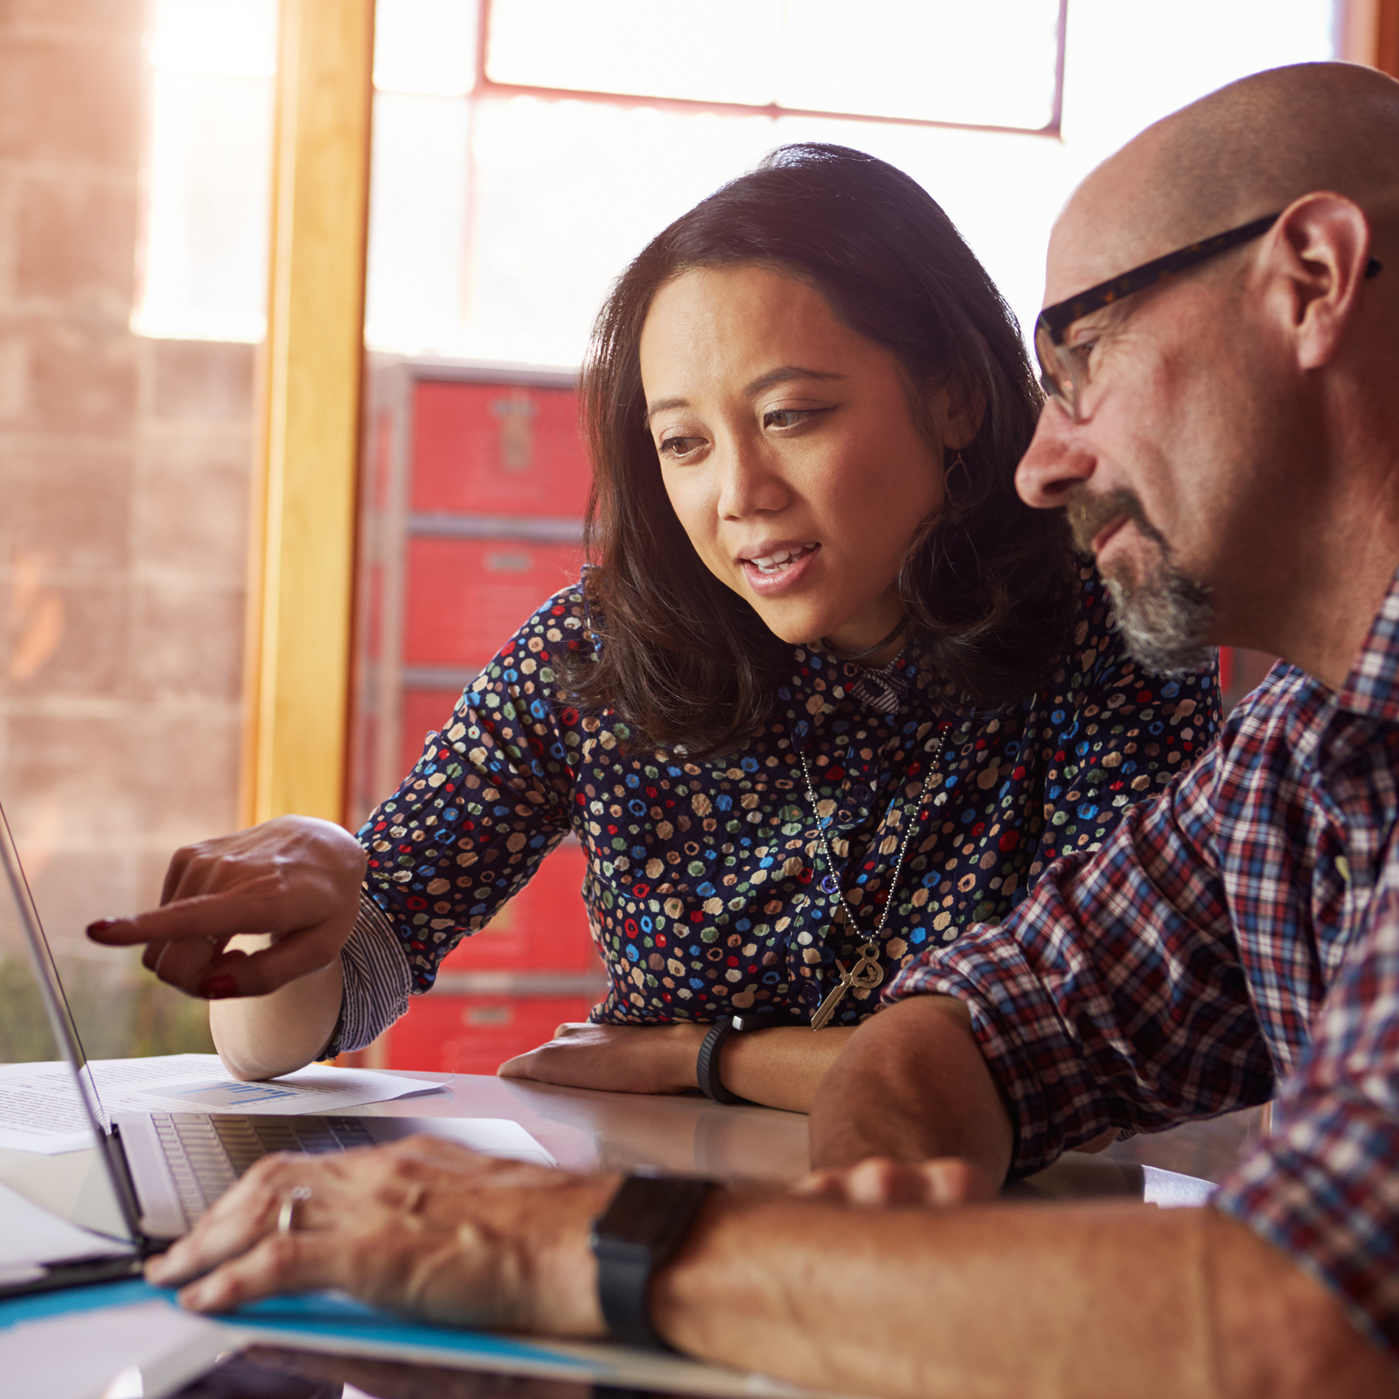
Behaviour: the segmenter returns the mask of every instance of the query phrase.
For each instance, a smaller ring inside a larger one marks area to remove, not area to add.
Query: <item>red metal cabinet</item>
[[[411,1011],[384,1036],[388,1053],[382,1061],[393,1067],[471,1074],[494,1074],[500,1063],[549,1040],[560,1023],[585,1020],[593,1002],[586,996],[455,995],[434,993],[416,999]]]
[[[591,478],[577,426],[577,395],[573,388],[524,384],[419,379],[414,388],[411,507],[416,512],[583,517]]]
[[[445,726],[462,691],[542,601],[580,575],[582,523],[591,478],[577,424],[577,392],[570,375],[524,373],[373,357],[370,364],[362,514],[350,817],[361,821],[419,760],[427,733]],[[531,883],[482,930],[445,959],[435,990],[415,999],[407,1016],[359,1059],[362,1063],[492,1073],[499,1062],[548,1038],[559,1021],[583,1019],[605,988],[580,892],[586,864],[581,848],[571,838],[547,858]]]
[[[579,546],[508,539],[483,540],[414,536],[409,543],[407,598],[404,638],[404,662],[410,666],[460,667],[478,671],[550,595],[578,579],[582,556]]]
[[[460,697],[458,690],[439,690],[413,689],[404,692],[401,714],[401,756],[397,766],[403,774],[409,772],[422,755],[428,733],[434,731],[440,732],[448,724],[455,705]]]

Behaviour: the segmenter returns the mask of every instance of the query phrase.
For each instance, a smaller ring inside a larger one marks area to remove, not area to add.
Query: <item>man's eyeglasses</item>
[[[1219,254],[1263,235],[1281,215],[1280,211],[1164,255],[1092,287],[1074,297],[1045,308],[1038,317],[1035,329],[1035,346],[1044,389],[1075,422],[1082,421],[1079,412],[1080,397],[1087,380],[1087,356],[1079,347],[1064,345],[1064,333],[1080,318]],[[1372,256],[1366,265],[1365,276],[1370,279],[1382,271],[1382,264]]]

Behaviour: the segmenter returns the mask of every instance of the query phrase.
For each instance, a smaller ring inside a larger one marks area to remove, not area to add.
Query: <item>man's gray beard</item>
[[[1134,587],[1118,572],[1103,578],[1116,613],[1116,625],[1129,655],[1148,671],[1161,676],[1175,676],[1208,668],[1213,663],[1212,651],[1204,642],[1214,615],[1207,588],[1184,577],[1163,558],[1154,576]]]
[[[1081,485],[1069,494],[1066,513],[1075,545],[1082,552],[1091,554],[1093,540],[1103,527],[1121,515],[1133,522],[1141,536],[1156,546],[1157,566],[1150,576],[1134,586],[1129,564],[1122,563],[1110,573],[1099,568],[1116,611],[1116,625],[1130,656],[1151,673],[1169,676],[1207,669],[1213,662],[1211,651],[1204,643],[1214,617],[1208,588],[1185,577],[1171,562],[1171,550],[1163,534],[1148,520],[1138,495],[1129,489],[1119,489],[1099,496]]]

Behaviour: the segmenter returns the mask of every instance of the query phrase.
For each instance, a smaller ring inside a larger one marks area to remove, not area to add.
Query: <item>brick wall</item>
[[[83,959],[64,968],[89,1010],[90,1053],[163,1048],[197,1035],[203,1009],[130,974],[131,958],[95,959],[79,935],[85,921],[157,902],[168,854],[183,841],[231,829],[235,821],[254,350],[249,346],[144,340],[129,331],[136,275],[142,118],[141,0],[0,0],[0,586],[5,604],[0,650],[0,791],[55,947]]]

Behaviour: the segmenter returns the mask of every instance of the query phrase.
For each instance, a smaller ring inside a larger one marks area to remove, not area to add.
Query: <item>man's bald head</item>
[[[1346,195],[1368,213],[1377,234],[1387,239],[1399,230],[1399,83],[1371,69],[1344,63],[1317,63],[1270,70],[1232,83],[1151,126],[1085,178],[1060,217],[1051,240],[1046,302],[1056,302],[1126,269],[1184,245],[1276,211],[1308,192],[1323,190]]]

